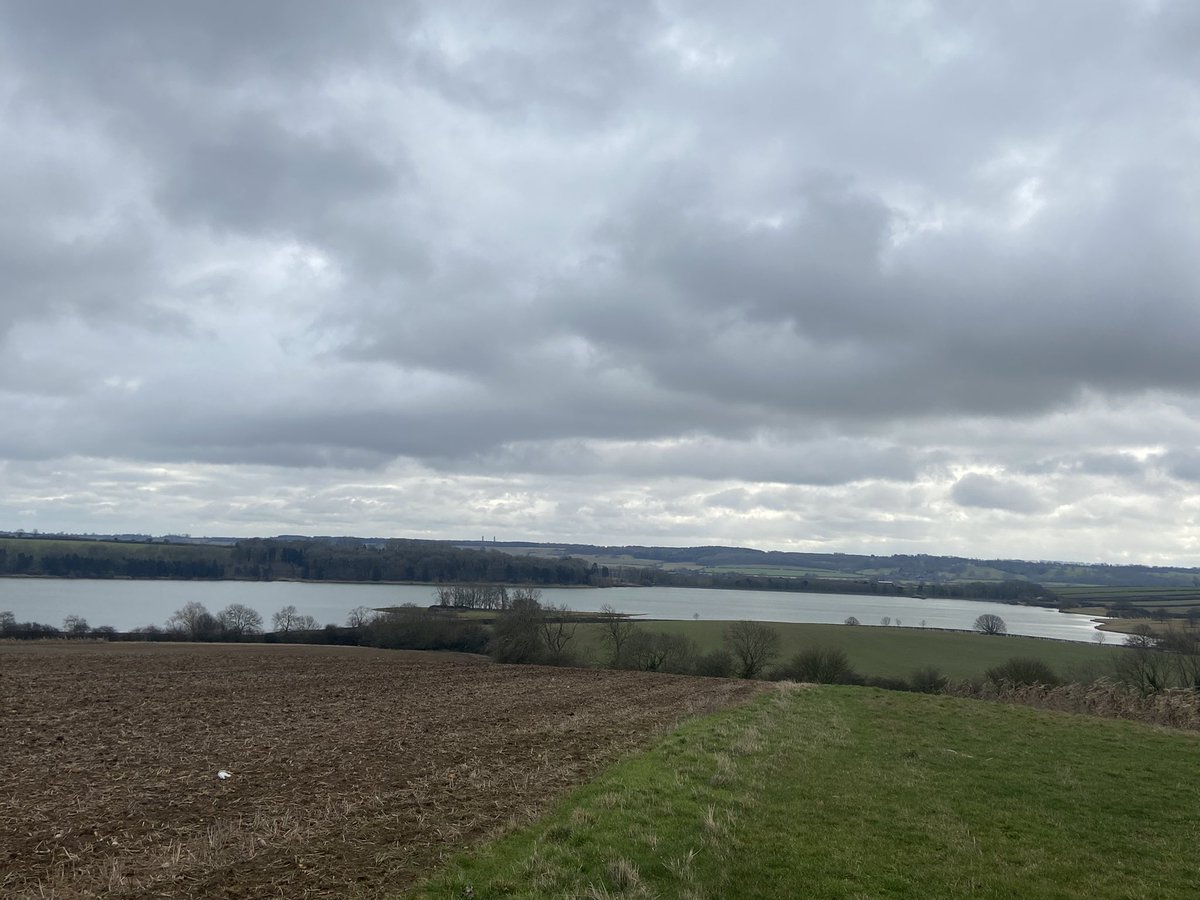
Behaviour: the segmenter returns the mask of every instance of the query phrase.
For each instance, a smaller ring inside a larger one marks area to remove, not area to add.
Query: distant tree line
[[[29,541],[29,550],[20,549],[20,540],[0,541],[0,575],[19,575],[82,578],[220,579],[226,577],[226,567],[221,558],[222,548],[156,546],[147,553],[141,545],[75,541],[69,551],[59,549],[60,541]]]
[[[1027,581],[973,582],[937,584],[912,584],[869,578],[862,579],[776,576],[727,573],[668,571],[654,567],[603,567],[611,582],[644,586],[829,593],[889,596],[905,596],[974,599],[1008,603],[1056,606],[1058,601],[1053,592],[1039,584]]]
[[[341,543],[318,541],[288,542],[266,539],[239,541],[231,550],[231,573],[233,577],[257,580],[298,579],[313,581],[524,584],[539,585],[579,585],[600,584],[599,568],[577,559],[555,559],[513,556],[496,551],[466,550],[441,542],[407,540],[390,540],[381,544]]]
[[[30,621],[18,622],[11,611],[0,611],[0,638],[9,639],[35,639],[62,636],[62,630],[52,625]]]
[[[54,577],[291,580],[363,582],[471,583],[550,585],[603,585],[606,577],[598,566],[576,559],[513,556],[496,551],[463,550],[445,542],[398,540],[367,544],[351,541],[252,539],[238,542],[235,546],[144,544],[18,539],[0,539],[0,575],[25,575]]]
[[[544,544],[514,542],[500,545],[524,551],[533,548],[551,548],[555,551],[590,557],[604,556],[649,559],[707,567],[737,566],[742,567],[776,566],[785,568],[839,573],[852,578],[870,573],[880,578],[931,585],[980,580],[979,570],[991,570],[1002,580],[1041,583],[1122,586],[1200,587],[1200,569],[1157,566],[1092,564],[1004,559],[983,559],[927,554],[875,555],[786,551],[765,551],[742,547],[708,546],[683,548],[631,545],[621,546],[601,546],[581,544]]]
[[[29,575],[50,577],[278,580],[425,583],[442,584],[459,595],[440,602],[473,608],[501,608],[503,585],[548,586],[645,586],[867,594],[871,595],[951,597],[1055,605],[1054,595],[1039,584],[1023,581],[915,585],[876,579],[797,577],[667,570],[650,566],[602,565],[573,557],[517,556],[491,549],[464,549],[445,542],[410,540],[367,542],[348,539],[247,539],[232,546],[0,539],[0,575]]]
[[[1135,605],[1127,600],[1119,600],[1107,605],[1106,610],[1107,615],[1115,618],[1152,619],[1165,623],[1171,620],[1185,619],[1189,627],[1194,629],[1200,622],[1200,607],[1190,605],[1170,608],[1162,606],[1154,607]]]

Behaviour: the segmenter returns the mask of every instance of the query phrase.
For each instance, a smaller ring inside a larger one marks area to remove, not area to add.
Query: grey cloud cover
[[[969,473],[956,482],[951,491],[952,499],[961,506],[1003,510],[1018,513],[1036,513],[1045,510],[1046,504],[1035,492],[1025,485],[1019,483],[1007,482],[982,473]]]
[[[1199,16],[1188,2],[1083,1],[1051,4],[753,4],[413,3],[4,4],[0,16],[0,416],[0,524],[16,528],[252,534],[292,531],[693,543],[1200,563],[1196,534],[1200,315]]]

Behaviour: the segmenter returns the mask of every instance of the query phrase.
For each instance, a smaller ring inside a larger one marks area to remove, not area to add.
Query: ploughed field
[[[0,894],[4,897],[372,897],[397,894],[449,854],[538,815],[568,788],[590,779],[602,766],[689,715],[728,706],[762,689],[750,683],[622,672],[495,665],[476,657],[334,647],[27,642],[0,645]]]

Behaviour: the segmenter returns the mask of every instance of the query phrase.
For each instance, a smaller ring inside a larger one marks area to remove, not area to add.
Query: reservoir
[[[607,604],[619,611],[645,618],[719,620],[747,619],[770,622],[841,623],[853,615],[863,626],[881,626],[886,616],[893,626],[970,630],[979,614],[993,613],[1003,618],[1011,634],[1084,642],[1098,640],[1097,620],[1089,616],[1063,613],[1048,609],[960,599],[923,599],[861,595],[649,587],[592,589],[544,588],[543,602],[592,612]],[[33,621],[60,627],[66,615],[83,616],[92,627],[110,625],[122,631],[148,625],[163,626],[172,613],[190,602],[200,602],[214,615],[229,604],[241,603],[259,612],[269,630],[272,614],[289,605],[325,624],[343,625],[350,610],[361,605],[374,608],[410,603],[427,606],[436,602],[433,586],[325,583],[217,581],[151,581],[17,578],[0,578],[0,611],[11,611],[18,622]]]

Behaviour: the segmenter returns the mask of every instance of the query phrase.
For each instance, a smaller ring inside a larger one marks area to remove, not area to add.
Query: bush
[[[715,677],[732,677],[734,670],[734,660],[732,655],[728,650],[718,649],[697,657],[695,665],[695,674],[700,676]]]
[[[527,664],[542,663],[546,657],[540,631],[543,615],[539,597],[523,595],[514,599],[509,609],[499,614],[494,625],[490,653],[496,661],[506,663]]]
[[[1159,643],[1153,631],[1148,625],[1142,624],[1137,624],[1126,636],[1124,642],[1125,646],[1140,649],[1147,649],[1154,648]]]
[[[644,671],[652,671],[681,674],[694,672],[696,666],[697,654],[695,644],[685,636],[671,633],[638,630],[629,637],[623,651],[623,667]]]
[[[1061,682],[1049,665],[1040,659],[1028,657],[1013,657],[1001,665],[988,669],[985,676],[993,685],[1030,685],[1039,684],[1049,686],[1056,686]]]
[[[948,683],[948,678],[941,673],[936,667],[929,666],[914,671],[910,677],[909,682],[912,691],[922,693],[940,693],[945,689]]]
[[[363,628],[362,642],[370,646],[392,649],[437,650],[449,650],[477,653],[486,652],[488,645],[488,635],[482,626],[414,605],[407,605],[380,615]],[[327,637],[334,638],[344,631],[349,639],[356,629],[335,629],[333,634],[326,633]]]
[[[844,650],[837,648],[813,647],[797,653],[787,665],[775,673],[777,678],[811,683],[834,684],[845,684],[862,683],[863,679],[853,669]]]
[[[310,633],[310,642],[328,645],[351,646],[361,645],[362,635],[360,629],[349,627],[340,626],[331,623],[325,625],[321,630]]]
[[[220,623],[201,603],[193,601],[186,604],[174,613],[167,621],[167,630],[173,632],[177,639],[191,641],[218,641],[222,635]]]

